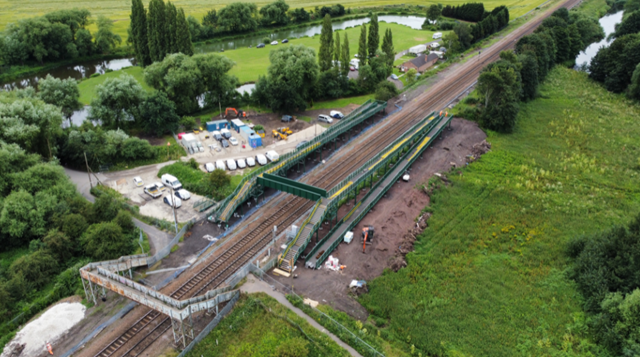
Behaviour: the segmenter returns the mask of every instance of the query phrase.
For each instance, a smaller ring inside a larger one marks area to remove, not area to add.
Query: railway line
[[[512,48],[518,38],[530,33],[553,11],[561,6],[570,8],[578,4],[580,0],[569,0],[546,11],[544,16],[540,16],[510,33],[503,39],[488,49],[480,56],[469,58],[466,63],[447,73],[445,78],[410,102],[405,104],[402,110],[390,116],[352,144],[366,142],[376,144],[366,146],[353,155],[336,153],[335,160],[303,180],[308,184],[327,189],[332,187],[407,130],[431,111],[445,107],[466,89],[473,85],[485,64],[497,60],[501,51]],[[266,214],[257,227],[251,229],[231,246],[171,292],[170,296],[177,299],[185,299],[217,287],[260,252],[271,241],[273,225],[288,227],[313,206],[314,202],[295,196],[287,197],[282,193],[284,200],[279,201],[279,209],[271,214]],[[171,329],[171,319],[154,310],[147,310],[143,316],[110,343],[99,351],[94,357],[106,357],[139,356],[156,340]],[[373,135],[376,140],[370,140]]]

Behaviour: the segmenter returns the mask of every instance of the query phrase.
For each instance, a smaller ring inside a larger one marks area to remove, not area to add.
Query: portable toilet
[[[246,124],[241,121],[243,120],[237,119],[232,119],[231,122],[231,126],[236,132],[240,133],[240,128],[244,126],[246,126]]]
[[[213,120],[215,121],[210,121],[206,123],[207,131],[211,132],[216,131],[218,131],[225,128],[229,128],[229,124],[227,120]]]

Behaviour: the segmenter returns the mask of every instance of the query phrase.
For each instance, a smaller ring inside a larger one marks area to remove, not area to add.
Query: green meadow
[[[585,334],[585,320],[579,295],[573,283],[565,276],[568,260],[564,253],[567,241],[576,235],[592,233],[616,224],[627,224],[640,210],[640,106],[621,95],[612,94],[588,79],[586,74],[557,66],[541,86],[539,99],[522,104],[515,132],[511,134],[487,133],[492,150],[464,169],[455,169],[447,174],[451,184],[432,179],[427,185],[434,189],[431,200],[429,227],[419,237],[414,251],[407,256],[408,266],[396,273],[388,271],[370,283],[370,293],[361,297],[361,301],[372,313],[372,319],[384,328],[386,335],[425,356],[569,356],[588,355],[592,346]]]
[[[76,0],[53,0],[49,1],[37,0],[16,1],[12,0],[0,0],[0,30],[8,24],[26,18],[40,15],[61,9],[85,8],[91,11],[95,18],[99,15],[107,16],[115,21],[114,31],[126,41],[131,2],[126,0],[102,0],[98,1]],[[432,4],[440,3],[444,5],[458,5],[469,1],[463,0],[429,1],[409,0],[347,0],[315,1],[314,2],[291,0],[287,2],[291,8],[303,7],[310,11],[316,7],[329,6],[339,3],[348,8],[407,4],[428,6]],[[218,0],[211,1],[193,0],[174,0],[173,3],[185,10],[187,16],[192,15],[200,20],[206,12],[212,9],[219,9],[234,1],[228,0],[224,1]],[[505,5],[509,8],[512,18],[522,15],[540,5],[545,0],[488,0],[483,2],[488,11],[499,5]],[[261,7],[271,2],[262,0],[256,2],[257,6]],[[149,1],[143,1],[147,8]]]

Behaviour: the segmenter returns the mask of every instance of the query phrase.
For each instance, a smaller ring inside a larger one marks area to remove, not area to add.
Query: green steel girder
[[[326,190],[283,177],[265,173],[257,178],[257,183],[260,185],[299,196],[311,200],[317,201],[321,198],[326,198],[327,194]]]

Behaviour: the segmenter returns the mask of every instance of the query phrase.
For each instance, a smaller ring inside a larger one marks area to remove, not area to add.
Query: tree
[[[331,22],[331,17],[328,13],[324,18],[320,38],[320,45],[318,55],[318,60],[320,71],[324,71],[328,70],[332,68],[333,36],[333,32]]]
[[[73,241],[62,232],[58,230],[54,229],[49,231],[45,237],[43,237],[43,241],[48,250],[56,257],[58,261],[64,262],[71,258],[73,255],[74,250]]]
[[[629,97],[639,100],[640,98],[640,62],[636,67],[632,75],[631,82],[628,93]]]
[[[342,47],[341,49],[340,38],[339,32],[338,34],[336,31],[335,36],[334,44],[335,42],[335,47],[333,51],[334,59],[336,63],[336,66],[339,61],[340,61]]]
[[[186,20],[184,10],[181,8],[178,12],[177,16],[176,39],[176,52],[182,53],[190,56],[194,54],[194,50],[192,42],[192,38],[189,25]]]
[[[490,64],[482,71],[478,80],[478,90],[480,93],[483,104],[481,118],[481,122],[486,128],[497,131],[506,132],[511,132],[515,124],[515,120],[519,110],[518,100],[520,90],[515,66],[503,60],[498,62]]]
[[[347,76],[349,72],[350,66],[349,60],[350,58],[349,40],[348,39],[347,33],[345,31],[344,36],[344,41],[342,45],[341,54],[341,73],[343,76]]]
[[[602,312],[595,316],[594,331],[594,337],[599,344],[604,346],[616,356],[636,356],[640,354],[640,289],[635,289],[630,293],[626,294],[619,292],[607,294],[601,305]]]
[[[120,210],[117,215],[112,221],[114,223],[121,227],[122,231],[126,234],[133,233],[136,227],[134,223],[131,215],[128,211]]]
[[[407,71],[406,76],[407,84],[409,85],[413,84],[416,80],[416,77],[418,73],[416,69],[415,68],[411,68]]]
[[[314,49],[303,46],[290,46],[279,48],[271,52],[269,56],[271,64],[268,69],[268,75],[259,79],[253,94],[257,101],[277,112],[282,112],[290,110],[304,110],[311,99],[318,76],[319,69]]]
[[[393,63],[395,59],[395,55],[393,43],[393,39],[391,29],[386,29],[381,48],[382,52],[384,52],[387,66],[391,68],[393,67]]]
[[[145,99],[140,105],[138,118],[144,128],[145,132],[153,134],[159,137],[166,133],[174,132],[177,131],[180,118],[176,113],[175,104],[169,100],[166,94],[161,91],[156,91]]]
[[[441,15],[441,11],[440,7],[436,4],[432,4],[427,10],[426,15],[427,19],[431,22],[435,22]]]
[[[386,101],[392,98],[397,95],[397,89],[395,85],[387,80],[383,80],[376,86],[375,97],[378,100]]]
[[[165,46],[167,54],[175,53],[179,52],[177,40],[177,21],[178,13],[176,7],[169,0],[166,5],[165,12],[166,41]]]
[[[21,257],[15,260],[11,265],[9,270],[13,276],[21,276],[36,289],[41,287],[47,284],[52,276],[58,271],[59,267],[55,258],[48,252],[44,250],[40,250],[33,253]]]
[[[120,209],[120,206],[117,200],[111,196],[107,194],[103,194],[96,199],[90,210],[89,215],[89,220],[93,223],[97,223],[110,221],[114,219],[117,215]]]
[[[46,77],[38,82],[38,94],[39,98],[46,103],[56,105],[61,109],[64,116],[68,119],[70,119],[74,111],[82,108],[82,104],[78,101],[79,97],[79,91],[76,80],[71,78],[64,80],[57,78],[55,78],[48,74]]]
[[[217,26],[218,20],[218,16],[216,10],[214,10],[216,9],[208,11],[205,15],[202,20],[202,25],[208,27],[214,28]]]
[[[463,50],[469,48],[474,38],[471,34],[471,29],[469,25],[465,23],[459,23],[454,26],[453,32],[457,35]]]
[[[379,27],[377,15],[373,14],[370,21],[368,37],[368,48],[367,46],[369,56],[373,56],[378,49],[380,40],[379,35]]]
[[[539,84],[538,73],[538,63],[536,59],[534,54],[530,54],[530,51],[517,57],[521,65],[520,73],[522,80],[522,101],[528,101],[533,99],[536,97],[538,84]]]
[[[76,32],[75,39],[75,43],[78,54],[79,57],[83,57],[91,55],[94,51],[93,37],[89,31],[85,29],[80,29]]]
[[[61,231],[68,237],[74,241],[74,242],[78,240],[88,226],[88,224],[84,216],[80,214],[68,214],[63,217],[60,226]]]
[[[616,25],[616,28],[614,33],[609,36],[611,37],[620,37],[628,34],[632,34],[640,32],[640,11],[635,11],[624,17],[622,22]]]
[[[121,227],[115,223],[111,222],[104,222],[91,225],[85,232],[81,239],[86,254],[94,259],[99,260],[116,259],[131,252],[133,246],[133,242],[131,238],[123,233]]]
[[[443,36],[443,44],[448,47],[446,47],[448,52],[453,54],[462,52],[463,49],[458,37],[456,33],[452,31]]]
[[[571,45],[569,53],[569,59],[574,59],[581,52],[584,47],[580,33],[576,25],[572,24],[567,29]]]
[[[361,30],[359,42],[358,55],[358,57],[360,61],[360,66],[363,66],[367,64],[367,35],[366,26],[367,25],[363,24]]]
[[[187,22],[190,35],[191,42],[195,42],[201,39],[205,38],[205,28],[200,24],[196,18],[191,15],[187,17]]]
[[[298,23],[306,22],[310,20],[310,14],[303,8],[297,8],[290,12],[290,16],[291,16],[293,22]]]
[[[152,62],[161,61],[167,53],[166,46],[167,41],[166,28],[166,23],[165,6],[163,0],[150,0],[148,9],[147,22],[147,32],[149,44],[149,51]]]
[[[640,0],[627,0],[625,4],[624,5],[624,10],[625,14],[630,14],[635,11],[640,10]]]
[[[258,14],[256,5],[252,3],[246,3],[236,2],[228,5],[219,11],[218,16],[218,28],[220,28],[221,32],[236,33],[251,31],[255,30],[258,26],[257,15]]]
[[[280,26],[288,24],[289,20],[287,13],[289,9],[289,5],[283,0],[278,0],[261,8],[259,12],[262,17],[262,21],[263,25],[268,26],[274,25],[276,26],[280,25]]]
[[[149,52],[149,42],[147,32],[147,14],[141,0],[132,0],[132,8],[130,17],[131,21],[130,25],[131,31],[131,39],[133,43],[137,63],[144,67],[152,63]]]
[[[4,206],[0,214],[0,223],[3,235],[0,235],[0,238],[7,239],[2,244],[9,246],[17,246],[28,242],[33,238],[43,235],[46,231],[43,211],[38,209],[35,199],[31,194],[23,190],[18,190],[10,193],[4,200]]]
[[[215,169],[209,176],[209,181],[212,188],[217,191],[222,189],[226,186],[230,184],[231,180],[230,174],[229,176],[226,171],[222,169]]]
[[[98,30],[95,35],[95,46],[97,50],[102,53],[105,53],[113,49],[119,45],[122,41],[120,36],[112,32],[113,25],[113,21],[104,16],[98,16],[97,24]]]
[[[131,76],[127,74],[123,74],[116,78],[108,78],[100,85],[96,86],[96,95],[92,101],[89,116],[92,120],[101,120],[104,125],[113,125],[120,126],[122,120],[128,120],[135,117],[138,107],[144,98],[145,92],[139,83]]]
[[[557,50],[555,59],[557,63],[561,63],[567,61],[571,59],[571,42],[568,31],[566,27],[557,26],[553,28],[554,42],[556,45]]]

